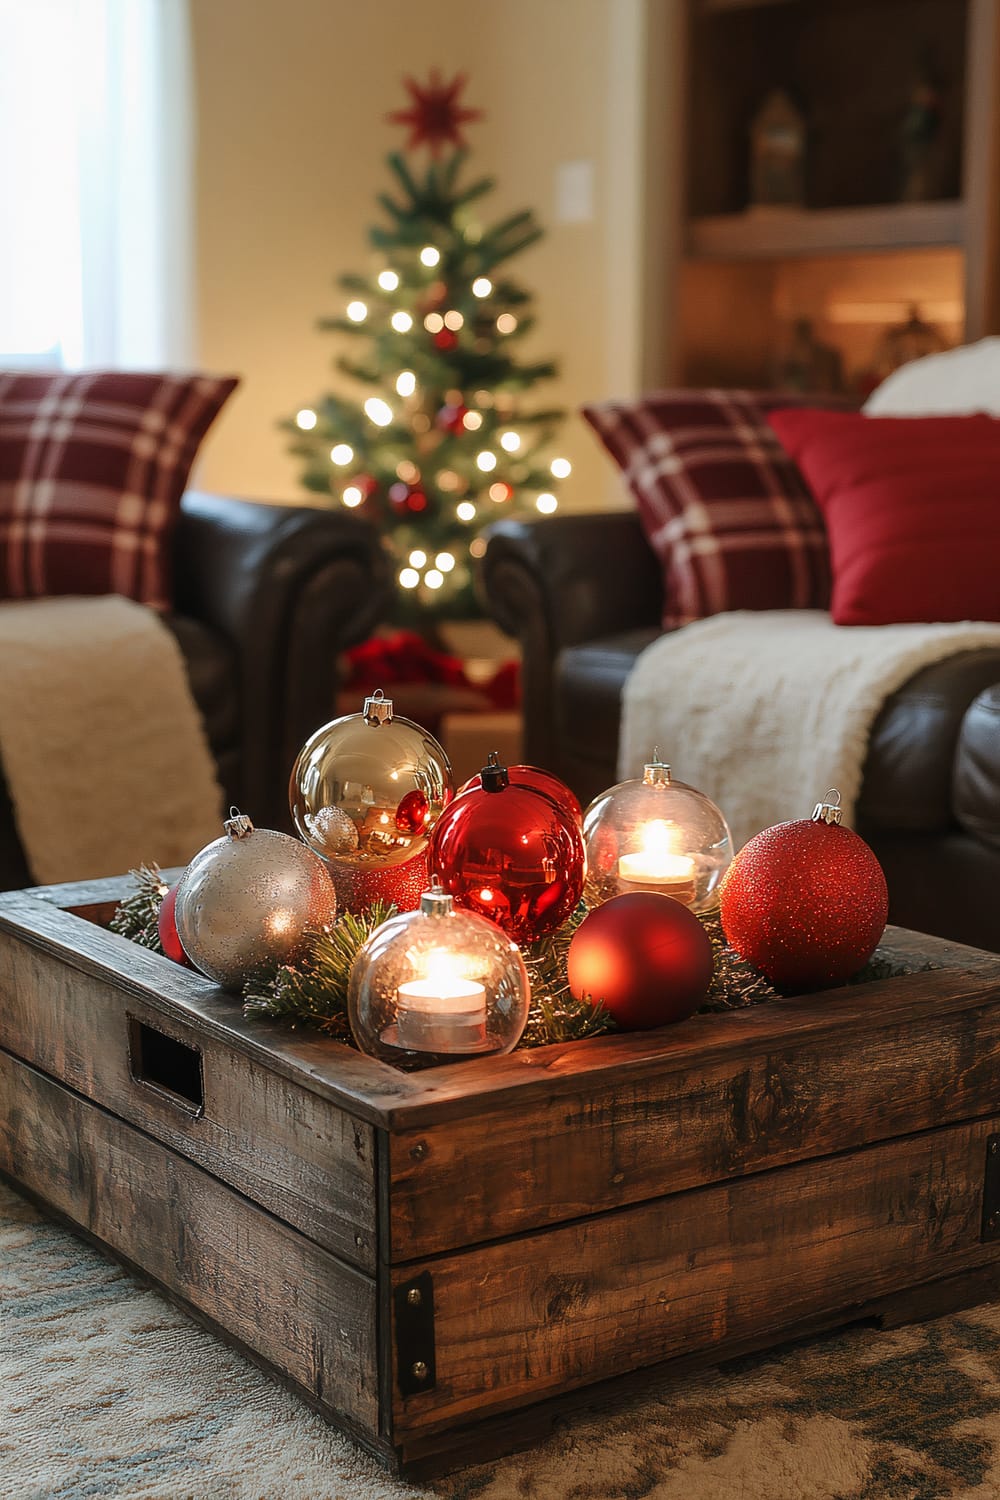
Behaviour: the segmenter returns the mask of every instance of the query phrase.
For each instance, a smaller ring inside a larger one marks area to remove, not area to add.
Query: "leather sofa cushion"
[[[165,622],[177,639],[185,662],[193,697],[203,719],[210,746],[216,758],[233,748],[238,743],[240,712],[237,663],[234,651],[224,638],[198,621],[184,616],[168,616]]]
[[[994,683],[975,698],[963,721],[954,768],[954,802],[956,815],[962,827],[987,844],[1000,849],[1000,698],[1000,684]]]
[[[872,729],[858,809],[858,826],[863,833],[866,827],[899,831],[943,832],[956,827],[952,801],[953,775],[964,715],[977,694],[1000,677],[1000,650],[984,649],[960,654],[920,671],[886,702]]]

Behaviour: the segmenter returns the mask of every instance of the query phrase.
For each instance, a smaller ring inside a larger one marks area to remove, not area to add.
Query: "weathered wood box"
[[[406,1075],[336,1044],[244,1020],[239,1005],[202,979],[103,930],[122,883],[0,896],[0,1171],[149,1275],[189,1309],[248,1350],[391,1464],[422,1471],[517,1441],[571,1399],[591,1398],[601,1383],[658,1365],[715,1359],[859,1316],[955,1306],[998,1289],[1000,1206],[1000,958],[890,928],[887,942],[910,975],[691,1021],[650,1034],[604,1038]]]

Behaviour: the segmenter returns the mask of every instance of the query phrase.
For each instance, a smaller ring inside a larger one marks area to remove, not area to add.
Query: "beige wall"
[[[328,369],[338,338],[315,331],[316,316],[340,309],[337,275],[368,265],[366,230],[378,214],[374,195],[387,184],[384,155],[404,138],[383,116],[401,103],[403,73],[424,77],[432,66],[470,72],[467,101],[486,109],[487,120],[470,128],[474,169],[497,176],[497,191],[482,204],[489,215],[531,206],[547,226],[548,236],[513,265],[514,274],[536,294],[539,324],[532,347],[561,361],[561,380],[536,398],[565,405],[571,411],[561,445],[576,467],[562,493],[567,506],[604,504],[620,487],[575,410],[581,401],[635,387],[648,311],[640,302],[643,66],[645,13],[665,0],[497,0],[497,4],[419,0],[191,0],[198,143],[196,276],[198,357],[203,368],[242,374],[243,386],[206,444],[197,479],[205,488],[261,498],[300,498],[295,471],[275,423],[342,379]],[[590,223],[558,223],[554,215],[555,177],[560,163],[594,163],[594,217]]]

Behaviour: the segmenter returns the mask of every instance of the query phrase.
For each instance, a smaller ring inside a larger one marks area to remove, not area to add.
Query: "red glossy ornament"
[[[162,900],[157,921],[158,935],[164,954],[173,961],[189,968],[194,968],[181,943],[177,930],[175,912],[175,905],[179,882],[168,889]]]
[[[873,852],[859,836],[839,823],[839,806],[821,802],[811,818],[782,823],[759,833],[737,854],[721,886],[720,917],[728,945],[781,989],[802,992],[845,982],[867,962],[881,938],[888,916],[888,894],[884,874]]]
[[[686,907],[666,895],[650,892],[638,892],[612,898],[590,912],[573,936],[566,959],[570,991],[578,999],[600,1000],[622,1030],[648,1029],[684,1019],[693,1014],[707,994],[714,968],[712,947],[703,925]]]
[[[456,797],[438,821],[431,841],[430,869],[456,904],[494,921],[518,943],[528,943],[561,925],[579,903],[584,881],[585,857],[581,830],[571,814],[545,793],[512,780],[493,754],[481,775],[481,784]]]
[[[420,904],[420,896],[429,886],[428,853],[426,847],[416,856],[403,864],[381,869],[366,868],[333,862],[328,866],[337,896],[338,910],[361,914],[377,899],[395,904],[400,911],[416,910]]]
[[[582,826],[583,812],[580,802],[570,788],[551,772],[529,765],[513,765],[508,768],[508,775],[511,782],[517,785],[524,785],[544,793],[570,814],[576,823]],[[458,794],[482,788],[482,773],[477,773],[460,788]]]

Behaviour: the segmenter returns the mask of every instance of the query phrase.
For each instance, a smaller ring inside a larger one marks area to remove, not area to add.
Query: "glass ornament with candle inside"
[[[643,778],[625,781],[605,791],[590,804],[584,816],[583,831],[587,854],[587,878],[583,899],[594,907],[617,896],[647,890],[670,896],[698,914],[718,906],[718,887],[734,856],[731,834],[720,808],[699,790],[672,778],[671,767],[655,758],[644,767]]]
[[[419,910],[395,915],[377,929],[360,949],[352,967],[348,993],[348,1012],[352,1032],[360,1050],[403,1068],[416,1068],[469,1057],[510,1052],[521,1037],[528,1015],[531,986],[517,945],[498,926],[478,914],[456,908],[451,897],[436,885],[422,894]]]

